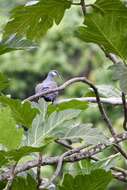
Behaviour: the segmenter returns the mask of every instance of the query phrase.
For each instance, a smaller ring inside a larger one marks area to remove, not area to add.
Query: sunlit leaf
[[[4,108],[0,109],[0,144],[1,144],[9,149],[17,148],[20,144],[22,139],[23,131],[23,129],[17,129],[16,127],[16,123],[11,114],[11,112],[9,108]]]
[[[77,110],[75,109],[82,110],[86,110],[88,107],[88,103],[87,102],[83,102],[78,100],[72,100],[65,102],[57,104],[58,105],[52,104],[51,103],[48,107],[48,114],[50,114],[55,111],[60,111],[68,109],[73,109]]]
[[[4,74],[0,73],[0,91],[1,91],[7,88],[8,86],[9,88],[9,81]]]
[[[35,117],[39,112],[36,108],[32,108],[31,104],[29,103],[31,102],[25,102],[23,103],[19,100],[12,99],[5,96],[0,96],[0,103],[2,103],[4,105],[9,106],[12,112],[12,114],[14,118],[16,121],[16,123],[22,125],[26,127],[31,127],[32,122]]]
[[[45,139],[56,138],[62,137],[60,136],[64,134],[66,134],[65,133],[72,124],[73,126],[73,119],[77,118],[79,115],[81,111],[79,110],[66,110],[58,112],[54,112],[48,116],[47,111],[47,103],[42,99],[39,100],[39,105],[35,104],[35,106],[39,108],[40,106],[40,114],[37,115],[32,124],[32,128],[28,131],[28,145],[33,146],[40,146]]]
[[[107,144],[108,142],[108,138],[106,138],[101,130],[97,128],[93,128],[92,125],[93,124],[81,124],[74,126],[70,127],[64,135],[62,139],[78,139],[78,138],[83,140],[88,144],[92,144],[97,145],[95,144],[102,143]]]

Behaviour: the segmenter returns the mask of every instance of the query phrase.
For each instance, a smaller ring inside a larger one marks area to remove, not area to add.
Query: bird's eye
[[[52,73],[53,76],[57,76],[57,74],[54,70]]]

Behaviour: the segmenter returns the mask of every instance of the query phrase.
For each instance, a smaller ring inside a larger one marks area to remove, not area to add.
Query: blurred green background
[[[112,84],[112,76],[110,70],[107,69],[112,63],[107,59],[102,51],[96,45],[92,44],[87,44],[81,41],[75,37],[75,27],[81,23],[83,18],[80,10],[76,7],[72,7],[71,10],[67,11],[64,18],[59,26],[54,26],[41,41],[38,48],[30,51],[16,51],[2,55],[0,57],[0,71],[6,74],[10,81],[10,88],[5,92],[15,98],[23,99],[33,94],[35,86],[38,82],[42,81],[48,72],[53,69],[57,69],[61,74],[65,81],[72,77],[79,76],[85,76],[96,84]],[[0,36],[2,36],[2,30],[9,17],[9,11],[15,6],[26,2],[26,0],[0,0]],[[59,98],[78,97],[85,96],[89,90],[87,86],[78,83],[68,88],[61,93]],[[81,115],[81,119],[85,122],[91,122],[98,127],[106,127],[100,119],[100,115],[96,106],[92,106],[92,108],[90,108]],[[111,106],[107,106],[107,109],[117,130],[121,132],[122,116],[122,109],[118,107]],[[114,181],[111,185],[110,190],[127,190],[127,185],[121,182]],[[127,167],[126,163],[121,162],[122,167]],[[58,81],[60,85],[63,81],[59,81]],[[108,155],[108,151],[104,153]],[[126,149],[126,143],[125,146]]]

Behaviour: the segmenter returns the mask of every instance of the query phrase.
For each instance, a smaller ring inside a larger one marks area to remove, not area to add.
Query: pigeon
[[[48,90],[54,89],[58,87],[57,84],[54,79],[58,76],[61,77],[58,71],[57,70],[53,70],[49,72],[45,80],[44,80],[35,87],[35,93],[38,94],[36,93],[41,93]],[[45,101],[49,102],[49,101],[53,103],[58,95],[58,92],[52,92],[54,93],[50,93],[42,96],[45,100]]]

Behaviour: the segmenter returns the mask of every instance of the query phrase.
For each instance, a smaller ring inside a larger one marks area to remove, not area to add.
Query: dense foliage
[[[88,0],[75,1],[69,0],[33,0],[29,2],[23,1],[2,1],[0,2],[1,18],[0,25],[2,29],[1,31],[0,54],[1,69],[0,78],[0,174],[0,189],[9,190],[32,189],[30,190],[39,189],[59,190],[74,189],[89,190],[122,189],[126,188],[127,178],[126,164],[127,156],[126,152],[127,128],[127,109],[126,104],[127,82],[127,70],[126,66],[127,52],[127,12],[126,1],[115,0],[98,0],[94,1]],[[34,97],[31,102],[26,98],[34,93],[34,87],[38,80],[42,80],[46,73],[51,69],[58,69],[66,80],[76,76],[80,76],[74,85],[71,82],[69,88],[67,84],[63,89],[59,100],[55,104],[47,103],[40,97],[38,102],[34,102]],[[109,110],[109,116],[105,111]]]

